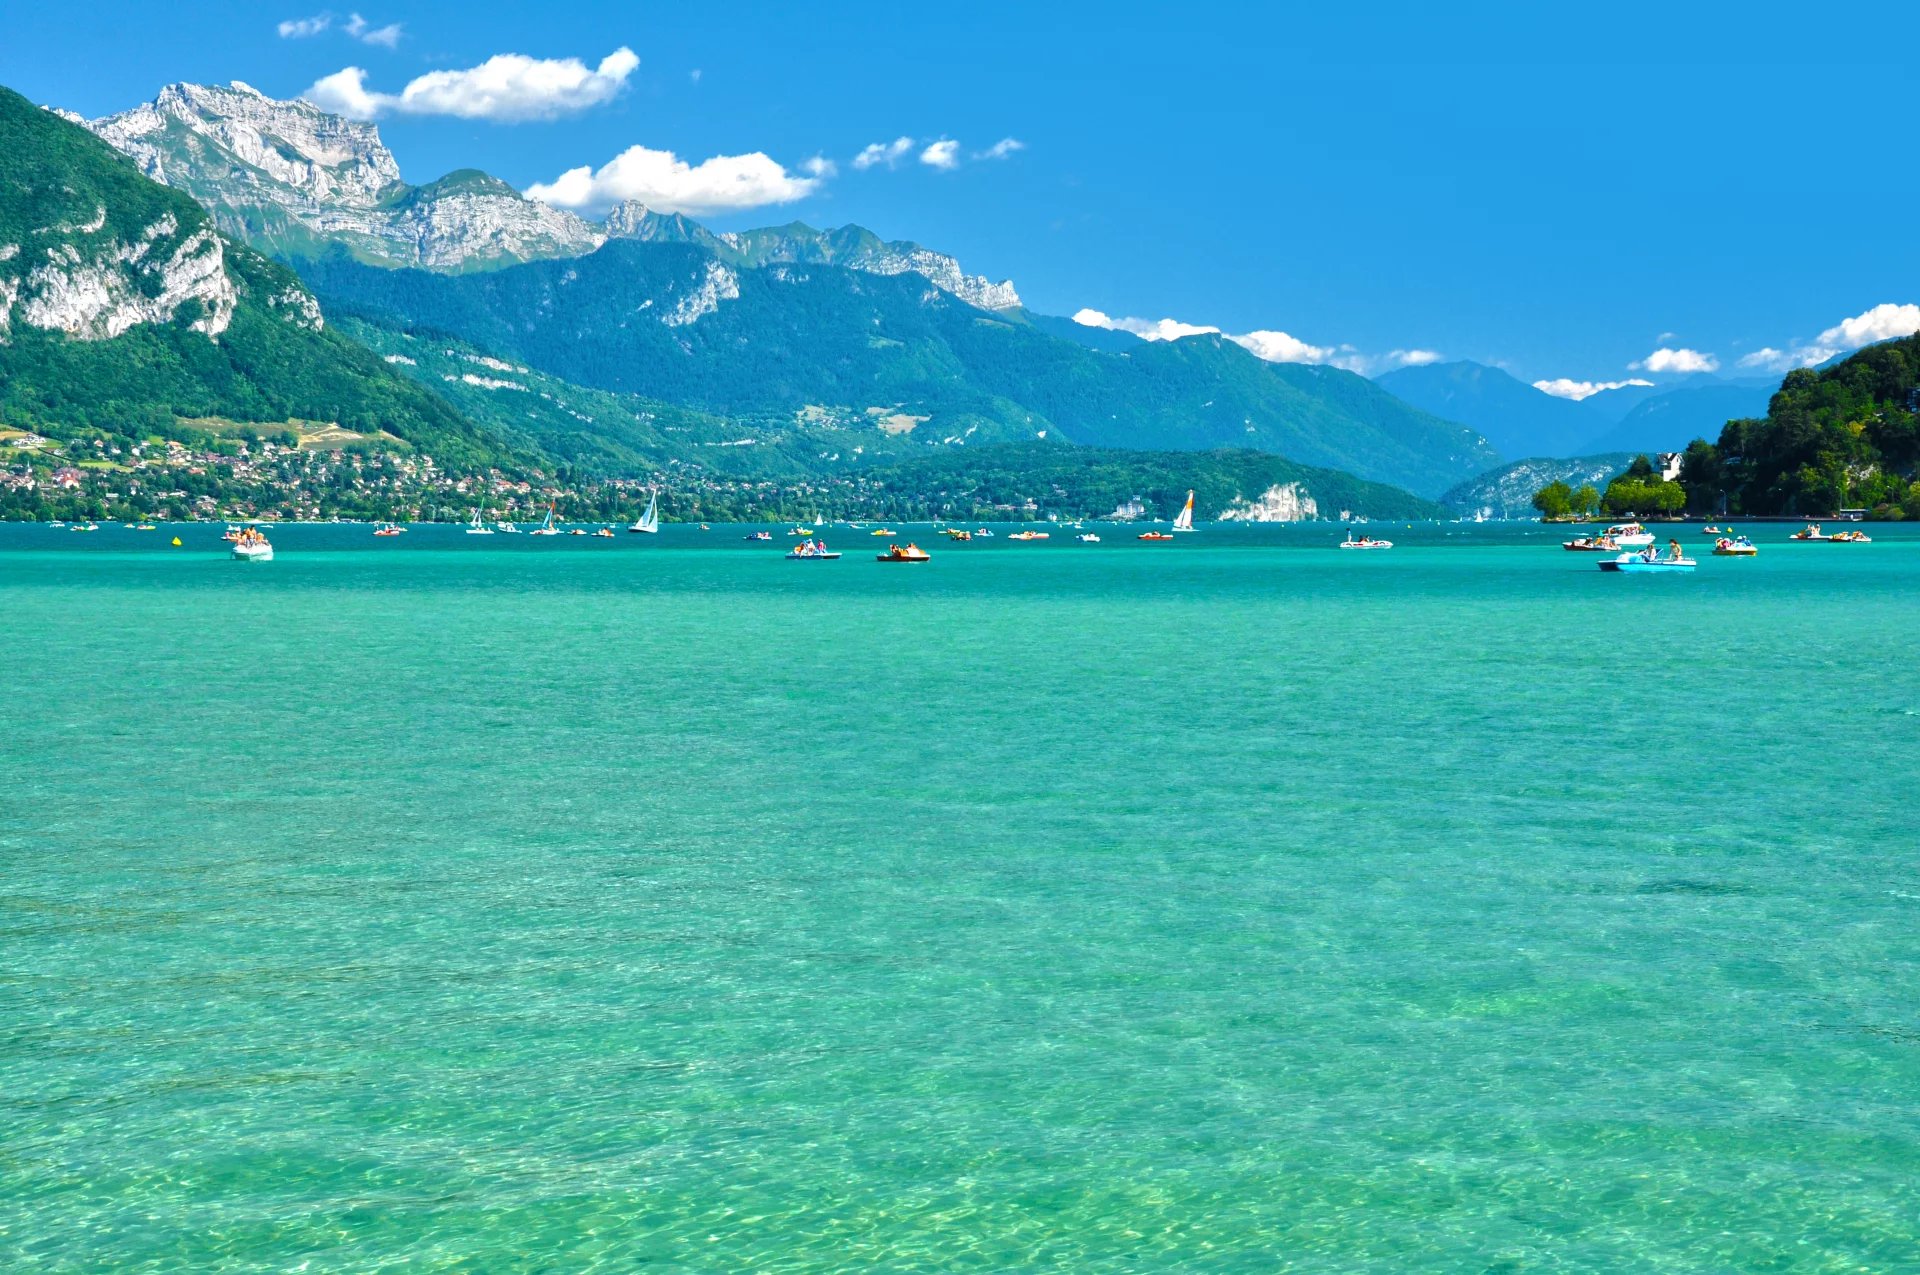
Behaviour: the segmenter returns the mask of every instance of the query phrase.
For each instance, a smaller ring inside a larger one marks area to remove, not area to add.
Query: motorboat
[[[469,535],[494,535],[494,530],[483,523],[480,510],[476,509],[473,514],[465,533]]]
[[[830,550],[823,541],[807,540],[790,550],[786,557],[793,560],[837,560],[843,555],[839,552]]]
[[[910,543],[904,546],[897,544],[890,545],[887,551],[876,556],[876,561],[886,563],[923,563],[930,560],[930,554]]]
[[[265,535],[256,528],[249,527],[240,531],[233,543],[230,556],[236,560],[251,562],[264,562],[271,561],[273,557],[273,547]]]
[[[1012,533],[1008,538],[1012,540],[1028,541],[1050,539],[1050,533],[1031,530]]]
[[[1599,537],[1578,537],[1561,543],[1565,550],[1580,552],[1618,552],[1621,548],[1619,543],[1603,535]]]
[[[1356,539],[1350,529],[1347,537],[1338,547],[1342,549],[1390,549],[1394,546],[1391,541],[1373,538],[1369,535],[1363,536]]]
[[[572,528],[566,533],[572,536],[587,536],[589,533],[583,528]]]
[[[1692,572],[1697,564],[1695,560],[1681,556],[1660,557],[1656,548],[1650,545],[1642,551],[1623,553],[1614,558],[1602,560],[1597,564],[1602,571],[1632,573]]]
[[[1713,550],[1714,556],[1750,557],[1757,556],[1757,547],[1745,534],[1737,537],[1721,536],[1715,543]]]
[[[651,493],[649,504],[637,520],[627,528],[628,532],[639,534],[655,534],[659,533],[658,504],[658,491]]]
[[[493,525],[496,531],[503,534],[521,534],[521,530],[513,523],[509,521],[498,521]]]
[[[1156,531],[1148,531],[1136,536],[1139,541],[1170,541],[1175,538],[1170,534]]]
[[[1611,525],[1602,533],[1605,537],[1611,539],[1623,549],[1643,548],[1652,545],[1654,541],[1654,535],[1638,522]]]

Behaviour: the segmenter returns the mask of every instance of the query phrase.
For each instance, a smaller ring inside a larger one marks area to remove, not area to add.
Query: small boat
[[[569,530],[567,534],[574,536],[587,536],[589,533],[583,528],[574,528]]]
[[[1696,565],[1695,560],[1681,556],[1659,557],[1656,549],[1650,544],[1647,549],[1637,552],[1622,553],[1615,558],[1603,560],[1597,564],[1602,571],[1632,573],[1651,573],[1692,572]]]
[[[528,534],[536,536],[557,536],[562,534],[562,530],[552,525],[555,509],[554,504],[550,502],[549,509],[541,525]]]
[[[52,520],[48,525],[52,528],[65,528],[68,524],[63,520]]]
[[[870,535],[877,537],[890,537],[897,536],[899,533],[891,529],[882,528],[871,531]]]
[[[1608,527],[1603,534],[1606,538],[1611,539],[1623,549],[1642,548],[1653,544],[1654,536],[1637,521],[1624,524],[1616,524]]]
[[[946,528],[943,532],[949,539],[958,542],[971,541],[973,534],[962,529]]]
[[[1820,523],[1808,523],[1802,530],[1791,535],[1790,540],[1805,542],[1819,542],[1828,541],[1831,537],[1822,533]]]
[[[1176,517],[1172,525],[1172,532],[1194,532],[1193,520],[1195,495],[1193,490],[1189,490],[1185,504]]]
[[[496,531],[503,534],[521,534],[520,529],[513,523],[509,521],[497,521],[494,525]]]
[[[1716,540],[1713,552],[1715,556],[1724,556],[1747,557],[1757,556],[1757,546],[1745,535],[1731,538],[1723,536]]]
[[[658,509],[657,510],[658,497],[656,492],[651,493],[649,504],[637,520],[626,529],[631,533],[644,534],[657,534],[659,530]]]
[[[377,537],[389,537],[403,534],[405,529],[391,522],[379,524],[372,534]]]
[[[913,544],[903,546],[896,544],[890,546],[887,552],[876,555],[876,561],[886,563],[923,563],[930,560],[930,555]]]
[[[265,535],[256,528],[248,527],[239,532],[234,541],[231,551],[232,559],[251,562],[262,562],[271,561],[273,557],[273,548]]]
[[[990,529],[982,527],[975,530],[972,534],[974,538],[993,538],[994,534]]]
[[[1170,541],[1175,538],[1170,534],[1156,531],[1149,531],[1140,534],[1137,539],[1143,541]]]
[[[1050,539],[1050,533],[1030,530],[1012,533],[1008,538],[1012,540],[1027,541]]]
[[[746,541],[758,542],[770,542],[773,538],[771,532],[765,531],[760,531],[747,534],[744,538]]]
[[[603,526],[592,533],[595,537],[604,538],[614,538],[615,534],[612,528]]]
[[[785,557],[792,560],[836,560],[842,556],[840,552],[830,550],[822,541],[808,540],[794,547]]]
[[[1701,534],[1708,536],[1719,536],[1731,533],[1731,527],[1724,530],[1712,524],[1706,524],[1701,529]]]
[[[1617,542],[1606,536],[1596,537],[1577,537],[1573,540],[1562,542],[1563,548],[1570,551],[1585,552],[1618,552],[1622,546]]]
[[[68,528],[70,531],[83,532],[90,532],[97,531],[99,528],[97,523],[90,521],[84,524],[76,523],[70,524]]]
[[[705,523],[700,523],[698,529],[703,532],[710,531],[711,529],[709,525]]]
[[[1074,537],[1077,541],[1083,543],[1096,544],[1101,542],[1101,537],[1095,533],[1084,533]]]
[[[802,537],[800,536],[809,537],[815,535],[816,529],[812,527],[796,527],[789,531],[789,536]]]
[[[156,525],[151,523],[144,522],[134,526],[135,531],[151,531],[157,529]]]
[[[490,535],[494,534],[493,528],[488,527],[482,522],[481,511],[476,509],[473,514],[465,533],[469,535]]]
[[[1346,538],[1338,547],[1342,549],[1390,549],[1394,546],[1390,540],[1376,539],[1368,535],[1356,539],[1350,529]]]
[[[1845,531],[1831,535],[1826,539],[1831,543],[1849,543],[1860,544],[1871,543],[1871,538],[1863,531]]]

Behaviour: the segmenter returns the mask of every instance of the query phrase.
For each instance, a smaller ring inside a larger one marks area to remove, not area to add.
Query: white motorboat
[[[264,562],[271,561],[273,557],[273,548],[267,537],[256,528],[246,528],[240,532],[232,544],[231,557],[236,560],[252,562]]]
[[[1655,536],[1637,521],[1609,526],[1603,534],[1624,549],[1643,548],[1653,544]]]

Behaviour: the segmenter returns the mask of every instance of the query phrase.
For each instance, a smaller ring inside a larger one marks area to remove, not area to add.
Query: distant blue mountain
[[[1581,444],[1609,423],[1609,417],[1586,402],[1554,397],[1500,370],[1466,360],[1400,369],[1378,377],[1375,382],[1400,399],[1437,416],[1467,424],[1480,432],[1505,457],[1575,456],[1584,453]],[[1606,450],[1587,447],[1584,451]]]
[[[1585,455],[1628,451],[1637,452],[1680,451],[1695,438],[1717,441],[1724,423],[1732,419],[1763,416],[1777,387],[1773,381],[1751,381],[1691,383],[1663,391],[1637,404],[1620,422],[1589,437],[1580,450]]]

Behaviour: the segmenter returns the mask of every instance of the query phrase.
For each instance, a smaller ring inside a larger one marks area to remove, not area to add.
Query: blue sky
[[[853,222],[957,254],[969,270],[1013,279],[1031,307],[1263,333],[1268,351],[1382,371],[1403,350],[1500,363],[1526,379],[1602,380],[1662,372],[1713,362],[1724,376],[1769,373],[1843,342],[1898,331],[1920,299],[1920,166],[1910,142],[1920,87],[1920,6],[1455,5],[879,4],[385,3],[168,6],[104,1],[16,9],[0,49],[0,83],[92,117],[135,105],[167,82],[244,80],[277,97],[293,97],[346,69],[411,181],[466,166],[591,200],[667,161],[648,156],[597,184],[568,170],[595,172],[635,145],[688,162],[765,154],[772,170],[724,164],[711,171],[751,198],[806,192],[792,201],[712,213],[714,226]],[[501,54],[578,62],[587,83],[558,88],[547,119],[460,118],[459,91],[402,93],[423,74],[467,71]],[[897,162],[854,166],[863,147],[912,138]],[[927,146],[952,140],[953,167],[921,162]],[[322,30],[282,36],[279,25],[326,16]]]

